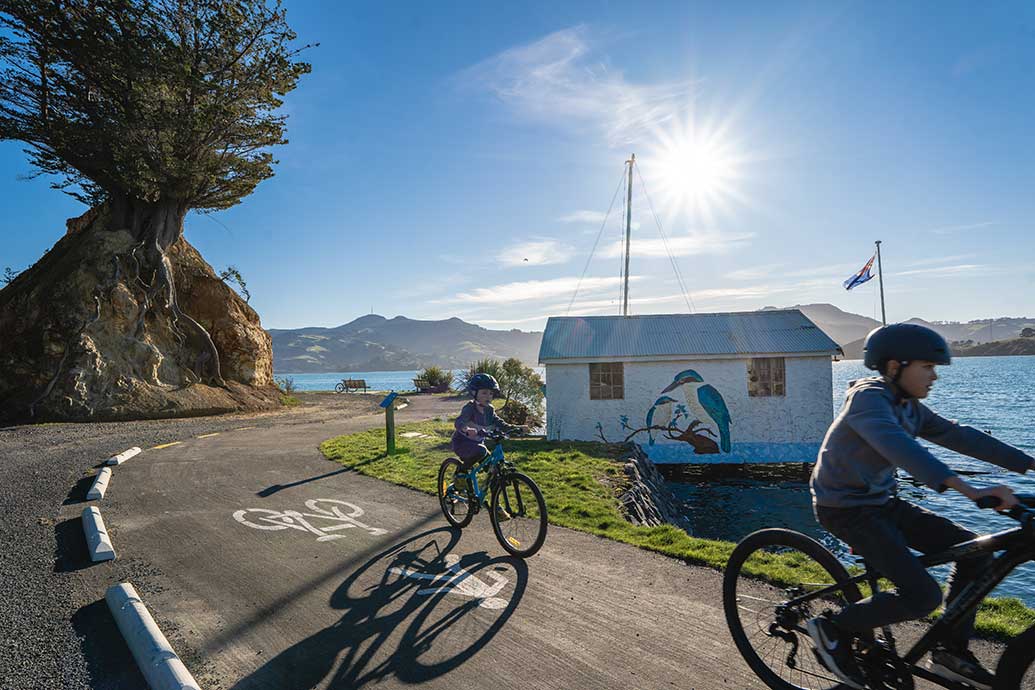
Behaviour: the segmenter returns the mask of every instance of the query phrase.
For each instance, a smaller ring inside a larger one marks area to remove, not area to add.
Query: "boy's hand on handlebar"
[[[465,435],[469,438],[473,440],[477,439],[479,435],[479,430],[474,427],[467,427],[464,431]]]
[[[1000,512],[1005,512],[1018,505],[1018,500],[1010,486],[1004,485],[996,485],[976,490],[970,498],[981,507],[987,507],[984,504],[995,509]],[[993,499],[999,502],[997,504],[991,503]]]

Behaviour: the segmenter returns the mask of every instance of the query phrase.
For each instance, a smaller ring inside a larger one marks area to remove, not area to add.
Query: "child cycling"
[[[489,452],[484,443],[485,433],[495,428],[507,433],[527,433],[528,427],[511,425],[496,416],[491,400],[500,393],[499,384],[493,376],[485,373],[477,373],[468,380],[467,391],[472,398],[462,409],[454,424],[455,429],[451,439],[451,448],[460,461],[464,471],[468,471],[485,458]],[[500,515],[503,520],[510,516]]]
[[[950,365],[951,355],[945,340],[933,330],[916,324],[894,324],[873,330],[865,341],[864,364],[881,375],[851,382],[842,408],[826,434],[810,482],[815,514],[821,525],[844,542],[897,587],[850,605],[835,614],[825,613],[806,625],[824,665],[849,687],[864,688],[866,683],[852,653],[853,636],[889,624],[922,618],[942,604],[942,588],[909,549],[931,554],[978,536],[955,523],[897,497],[896,470],[901,469],[940,493],[951,487],[973,501],[990,495],[1000,499],[1000,511],[1018,503],[1010,488],[1002,484],[979,489],[967,483],[917,441],[917,436],[955,451],[1021,473],[1035,468],[1035,458],[974,428],[941,418],[921,403],[937,380],[936,365]],[[975,620],[973,614],[960,622],[931,654],[929,669],[940,676],[976,688],[991,688],[994,678],[967,649]],[[984,555],[956,562],[949,580],[948,602],[952,602],[987,565],[991,557]]]

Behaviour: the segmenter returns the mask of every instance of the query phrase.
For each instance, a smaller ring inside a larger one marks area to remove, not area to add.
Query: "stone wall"
[[[624,464],[623,469],[631,484],[619,497],[623,513],[630,522],[638,526],[655,526],[665,524],[671,524],[691,533],[691,526],[676,498],[667,487],[665,481],[654,464],[637,444],[632,444],[633,449]]]

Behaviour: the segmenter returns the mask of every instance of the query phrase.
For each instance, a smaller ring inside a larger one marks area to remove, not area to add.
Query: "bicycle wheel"
[[[805,623],[826,609],[836,610],[862,598],[856,584],[848,584],[840,591],[790,607],[785,606],[784,602],[850,578],[844,566],[820,543],[800,533],[783,529],[766,529],[751,534],[738,544],[728,561],[723,580],[723,605],[728,626],[737,648],[754,673],[773,690],[814,690],[846,687],[815,658]]]
[[[490,507],[490,519],[496,537],[505,550],[513,556],[524,558],[534,555],[541,547],[545,541],[547,529],[547,511],[544,498],[540,490],[533,480],[524,474],[513,472],[504,476],[493,489]],[[510,515],[510,519],[500,522],[499,515],[500,508]]]
[[[994,686],[994,690],[1030,690],[1035,687],[1035,626],[1032,626],[1023,633],[1010,641],[996,668],[996,680]]]
[[[338,393],[342,393],[346,391],[346,387],[343,382],[339,382],[335,387],[335,392]]]
[[[443,513],[450,525],[459,528],[466,527],[472,520],[474,513],[475,498],[466,484],[461,488],[457,487],[455,481],[455,474],[464,470],[458,458],[447,458],[440,466],[437,485],[439,502]]]

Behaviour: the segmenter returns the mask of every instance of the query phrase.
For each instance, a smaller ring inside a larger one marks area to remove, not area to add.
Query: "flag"
[[[850,277],[849,279],[845,280],[843,284],[847,291],[870,280],[874,277],[871,271],[874,260],[877,256],[873,254],[864,267]]]

